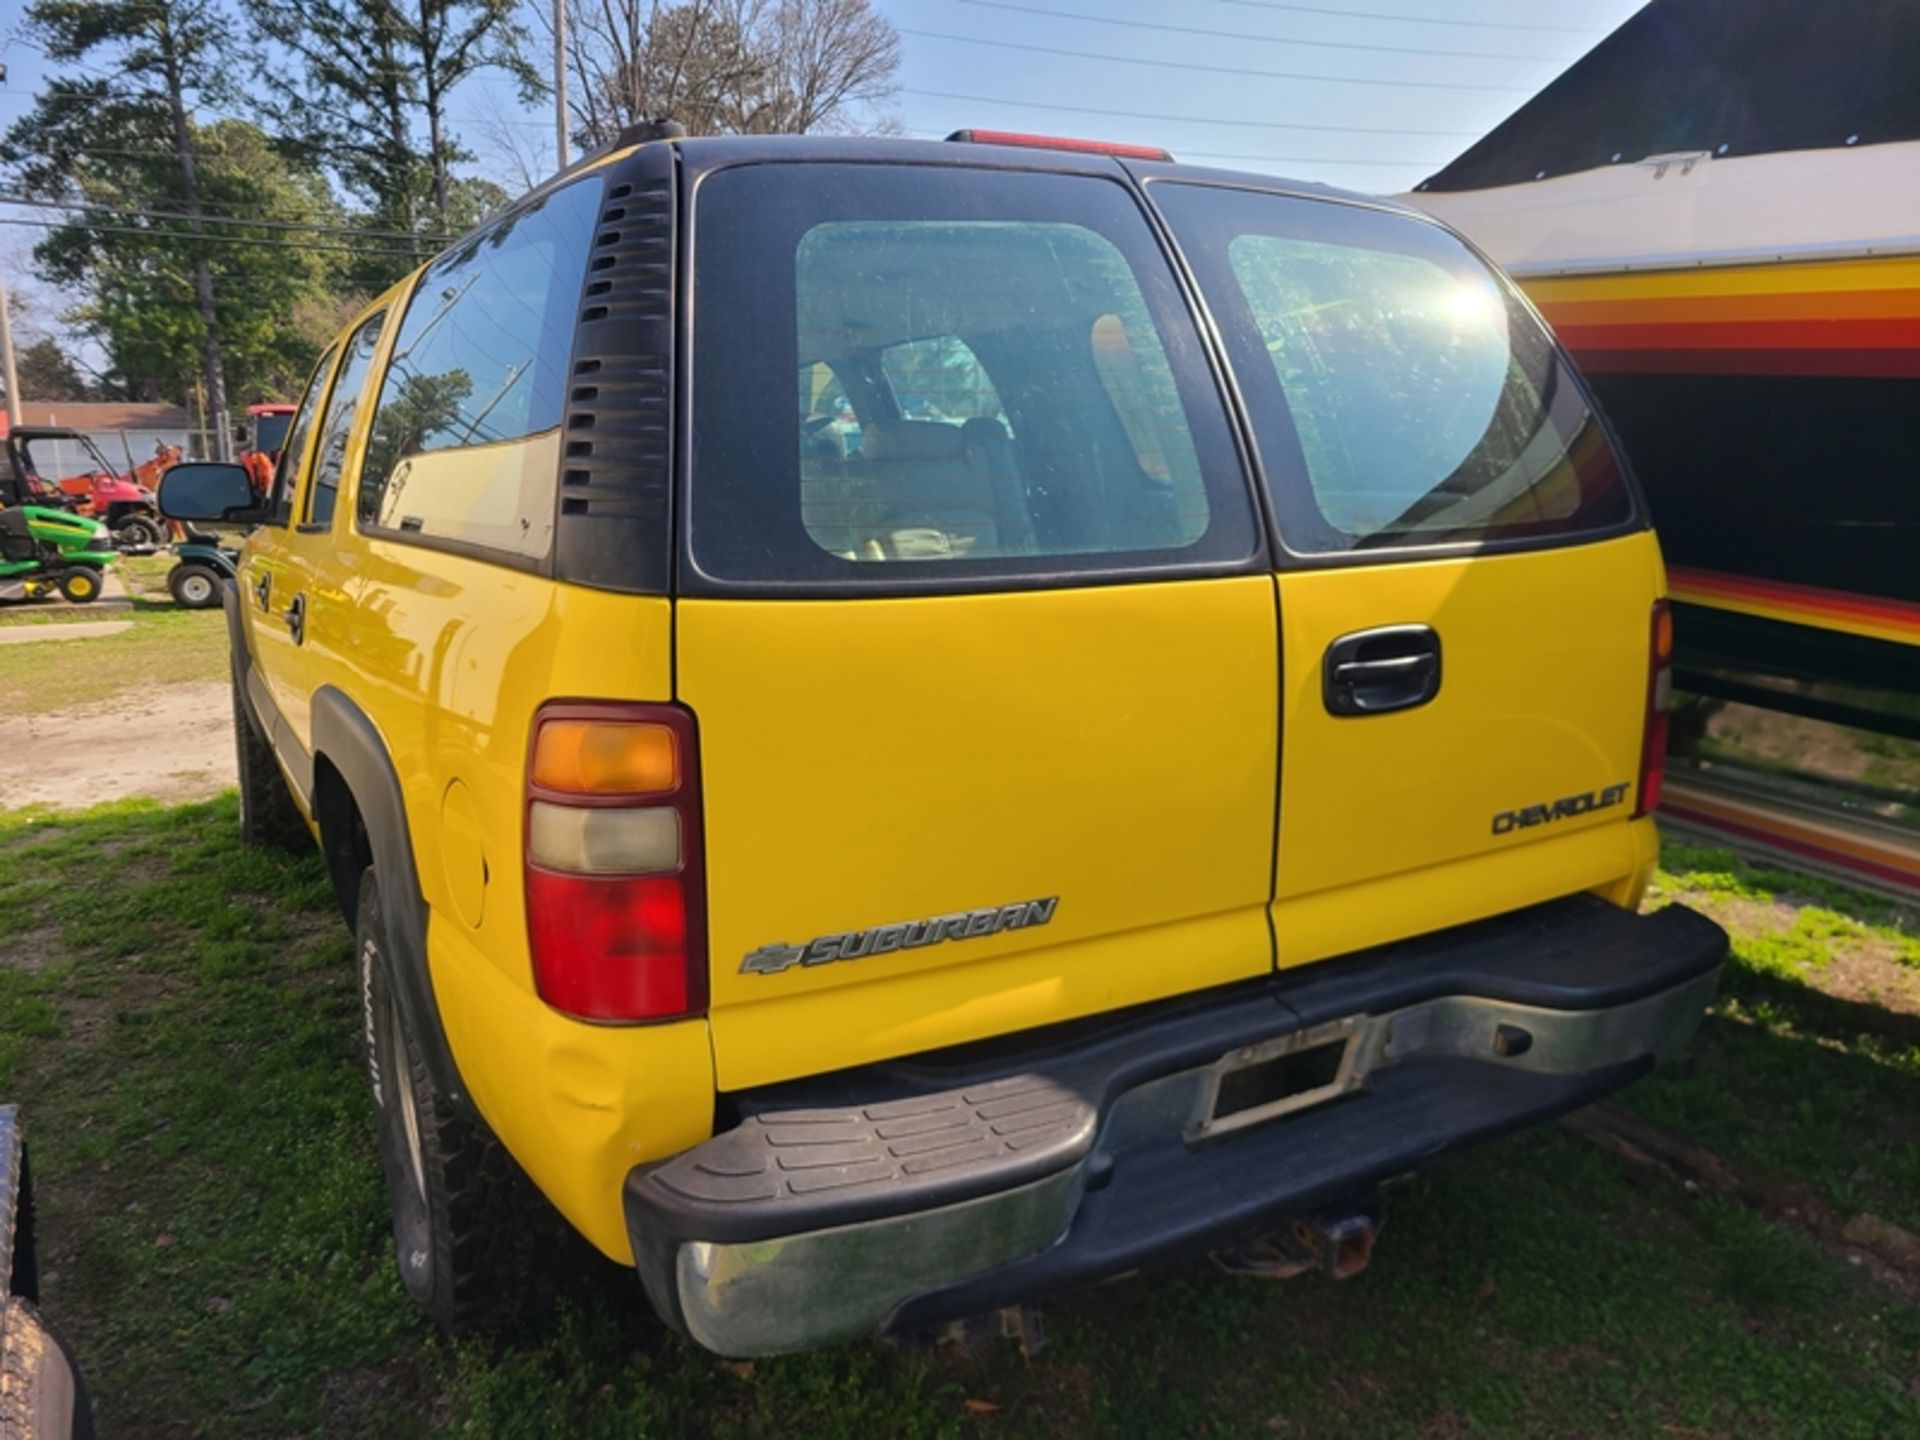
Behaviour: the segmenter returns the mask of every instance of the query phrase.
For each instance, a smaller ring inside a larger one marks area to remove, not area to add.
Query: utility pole
[[[566,169],[569,162],[568,113],[567,99],[566,10],[567,0],[553,0],[555,124],[556,128],[556,172]]]
[[[0,378],[5,384],[7,413],[10,427],[17,427],[21,422],[21,399],[19,394],[15,354],[11,327],[10,302],[4,279],[0,276]]]

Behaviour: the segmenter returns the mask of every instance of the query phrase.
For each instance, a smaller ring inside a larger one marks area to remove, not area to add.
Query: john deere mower
[[[65,511],[31,505],[15,505],[0,509],[0,601],[39,598],[56,590],[72,603],[81,604],[98,599],[104,588],[104,573],[114,556],[113,542],[105,525]]]

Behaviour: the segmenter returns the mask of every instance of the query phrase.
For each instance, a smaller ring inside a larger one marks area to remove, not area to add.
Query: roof
[[[175,405],[114,402],[39,402],[23,401],[20,406],[22,426],[60,426],[91,432],[121,430],[151,430],[174,431],[194,428],[191,416],[185,408]],[[4,409],[0,406],[0,433],[5,433],[7,426]]]
[[[1920,139],[1920,8],[1910,0],[1851,0],[1824,4],[1803,0],[1653,0],[1500,125],[1416,189],[1423,191],[1459,191],[1505,186],[1678,152],[1733,157]]]

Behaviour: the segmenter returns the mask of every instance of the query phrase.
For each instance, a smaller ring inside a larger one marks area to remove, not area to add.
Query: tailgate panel
[[[1636,875],[1642,848],[1629,832],[1644,721],[1650,606],[1662,587],[1657,545],[1645,532],[1610,541],[1522,553],[1282,575],[1281,580],[1286,732],[1275,912],[1282,966],[1389,940]],[[1415,709],[1358,718],[1331,715],[1322,698],[1322,658],[1335,638],[1366,628],[1410,622],[1430,624],[1441,640],[1442,679],[1435,699]],[[1585,809],[1533,824],[1497,819],[1569,797]]]
[[[1277,644],[1271,579],[1241,578],[947,597],[812,601],[684,600],[677,604],[679,693],[699,724],[705,788],[713,1034],[722,1089],[757,1084],[1038,1025],[1268,972],[1273,954],[1264,908],[1270,896],[1277,748]],[[1043,923],[977,927],[976,933],[857,958],[742,973],[745,958],[768,949],[1057,898]]]

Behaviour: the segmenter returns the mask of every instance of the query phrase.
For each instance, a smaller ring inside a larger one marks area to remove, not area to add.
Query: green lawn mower
[[[106,525],[65,511],[30,505],[18,505],[0,509],[0,601],[35,599],[56,591],[76,605],[91,602],[103,594],[105,571],[116,553]]]

